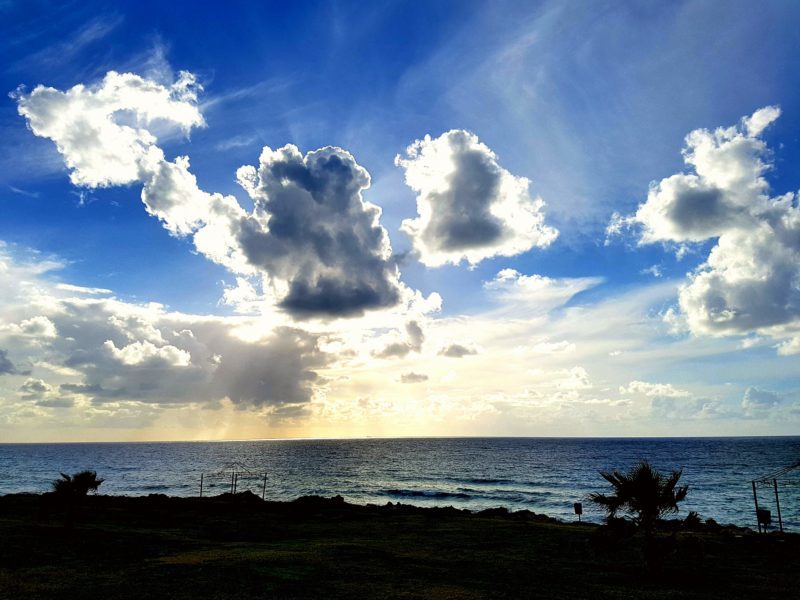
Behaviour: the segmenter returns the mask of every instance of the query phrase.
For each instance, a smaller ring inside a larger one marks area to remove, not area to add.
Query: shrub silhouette
[[[104,481],[104,479],[98,479],[96,471],[90,470],[85,470],[71,476],[60,472],[61,478],[52,482],[53,492],[60,496],[73,498],[86,496],[90,491],[96,492],[98,488]]]
[[[695,511],[690,511],[686,517],[683,522],[683,526],[687,529],[691,531],[697,531],[702,529],[702,521],[699,514]]]

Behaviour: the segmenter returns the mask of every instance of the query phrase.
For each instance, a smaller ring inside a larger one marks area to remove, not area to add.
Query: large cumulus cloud
[[[187,133],[191,128],[205,124],[196,104],[198,87],[193,76],[187,72],[181,72],[176,82],[166,85],[129,73],[120,74],[111,70],[97,86],[77,85],[65,92],[39,84],[29,95],[20,90],[16,92],[19,113],[26,118],[33,133],[53,140],[70,170],[70,178],[74,184],[92,187],[126,184],[141,181],[141,162],[148,153],[156,149],[157,138],[152,130],[178,128]]]
[[[797,345],[796,338],[800,329],[800,209],[793,193],[771,198],[769,185],[763,174],[773,167],[771,153],[761,136],[766,128],[780,116],[780,109],[768,106],[741,120],[738,125],[714,130],[698,129],[687,136],[683,155],[690,172],[675,174],[652,185],[646,202],[629,218],[616,217],[609,228],[617,232],[626,227],[640,227],[640,243],[667,242],[682,244],[717,239],[707,258],[691,275],[679,291],[679,306],[690,330],[699,334],[724,335],[758,332],[769,334],[783,341],[782,353],[791,353]]]
[[[199,87],[192,75],[184,72],[173,84],[163,84],[132,74],[109,73],[95,86],[78,85],[64,92],[39,85],[31,92],[17,91],[18,109],[35,135],[52,139],[63,156],[74,185],[93,187],[141,183],[141,197],[147,211],[158,218],[172,235],[191,236],[198,251],[260,289],[263,297],[295,317],[348,317],[397,304],[406,290],[401,284],[386,230],[379,224],[380,208],[363,200],[361,192],[370,185],[369,175],[346,150],[328,147],[303,155],[291,144],[277,150],[264,147],[258,167],[242,167],[237,176],[256,203],[253,212],[245,211],[234,197],[201,191],[184,155],[169,161],[158,144],[158,135],[185,132],[205,124],[196,104]]]
[[[268,273],[271,278],[285,284],[279,305],[297,315],[320,313],[335,316],[347,316],[360,313],[367,309],[395,305],[399,299],[398,271],[391,257],[391,248],[386,230],[379,223],[381,211],[378,207],[363,200],[362,193],[370,184],[370,176],[349,153],[339,148],[328,147],[302,155],[294,145],[288,145],[276,150],[264,147],[258,167],[246,166],[237,171],[238,179],[257,205],[253,215],[241,223],[238,240],[249,263]]]
[[[410,236],[422,262],[430,267],[450,263],[457,264],[463,260],[473,264],[494,256],[514,256],[535,247],[547,247],[559,233],[544,223],[543,199],[530,197],[528,179],[516,177],[499,165],[496,155],[472,133],[462,130],[451,130],[434,139],[428,136],[408,147],[405,157],[397,156],[396,163],[404,169],[406,182],[417,194],[418,218],[402,222],[402,230]]]

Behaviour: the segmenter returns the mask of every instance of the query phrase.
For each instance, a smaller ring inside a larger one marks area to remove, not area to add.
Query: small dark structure
[[[772,515],[770,510],[764,509],[759,507],[758,498],[758,487],[771,487],[774,492],[779,530],[782,534],[784,532],[781,511],[779,488],[778,482],[785,476],[796,469],[800,469],[800,460],[786,467],[752,480],[752,486],[758,529],[759,532],[766,532],[768,526],[772,524]]]
[[[200,474],[200,498],[210,488],[223,488],[231,494],[235,494],[240,491],[240,487],[247,489],[254,487],[259,488],[261,499],[265,500],[267,481],[267,472],[260,472],[241,463],[229,463],[219,471]]]
[[[581,516],[583,512],[582,502],[577,502],[575,503],[574,504],[574,511],[575,513],[578,517],[579,523],[581,520]]]

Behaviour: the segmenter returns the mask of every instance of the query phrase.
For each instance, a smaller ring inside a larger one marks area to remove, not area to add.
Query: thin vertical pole
[[[777,479],[773,479],[774,489],[777,509],[778,517],[780,532],[783,533],[781,513],[780,506],[779,496],[777,483]]]
[[[234,472],[232,472],[231,477],[231,494],[234,494]]]
[[[262,500],[265,500],[266,487],[267,483],[267,473],[265,472],[264,474],[262,492]]]
[[[202,499],[203,495],[204,475],[203,473],[202,473],[201,472],[200,491],[200,496]]]
[[[756,488],[756,482],[754,479],[752,482],[753,493],[756,513],[758,530],[760,534],[761,532],[761,523],[758,517],[758,504]]]
[[[235,473],[234,482],[234,494],[238,493],[237,492],[238,486],[238,481],[239,473],[237,472]]]

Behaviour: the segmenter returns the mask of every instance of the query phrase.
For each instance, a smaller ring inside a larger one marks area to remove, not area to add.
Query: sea
[[[625,470],[643,458],[662,471],[682,470],[681,482],[690,489],[675,518],[683,518],[690,510],[723,524],[756,527],[752,481],[800,462],[800,436],[792,437],[710,438],[427,438],[332,440],[277,440],[201,442],[123,443],[0,444],[0,494],[47,491],[59,474],[91,469],[104,479],[100,494],[139,496],[151,494],[194,496],[202,495],[214,495],[230,491],[233,478],[238,492],[247,489],[270,500],[290,500],[304,495],[343,496],[346,501],[359,504],[401,503],[422,506],[451,506],[475,511],[490,508],[525,509],[567,521],[577,520],[574,503],[582,502],[584,520],[599,522],[604,514],[587,499],[588,493],[611,491],[598,472],[616,469]],[[777,478],[778,496],[784,529],[800,532],[800,467]],[[777,527],[777,506],[774,482],[757,485],[759,507],[769,509]]]

